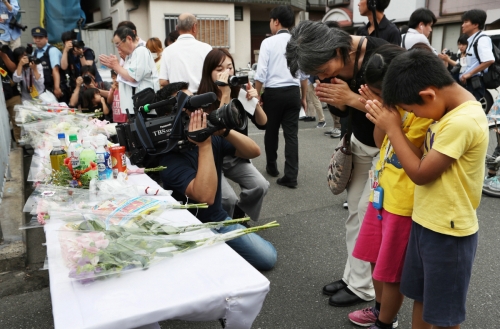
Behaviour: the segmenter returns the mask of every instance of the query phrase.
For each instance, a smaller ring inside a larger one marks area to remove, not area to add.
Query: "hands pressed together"
[[[336,78],[332,78],[330,83],[322,83],[316,80],[317,85],[315,89],[316,94],[321,102],[324,102],[330,105],[340,109],[345,109],[345,106],[349,104],[351,97],[356,96],[356,94],[351,91],[348,84],[344,81],[340,79]]]
[[[365,105],[367,112],[366,117],[379,128],[387,134],[393,129],[401,129],[401,116],[399,112],[395,109],[389,109],[382,104],[379,100],[367,100]]]

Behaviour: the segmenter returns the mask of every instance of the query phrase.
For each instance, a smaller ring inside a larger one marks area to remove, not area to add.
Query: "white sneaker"
[[[331,138],[339,138],[341,134],[341,130],[337,128],[334,128],[331,134],[330,135]]]
[[[334,129],[335,128],[331,128],[327,130],[324,132],[324,135],[331,135],[333,133]]]
[[[492,190],[499,191],[500,191],[500,181],[498,178],[498,176],[494,176],[492,177],[485,177],[483,184],[483,186],[488,187]]]

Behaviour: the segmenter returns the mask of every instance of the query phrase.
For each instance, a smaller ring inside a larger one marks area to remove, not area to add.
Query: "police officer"
[[[67,86],[65,73],[60,66],[62,54],[58,49],[48,43],[48,38],[47,31],[41,27],[34,27],[31,32],[35,46],[36,44],[33,55],[40,60],[43,67],[44,82],[45,88],[53,93],[59,101],[68,103],[69,99],[69,91]]]

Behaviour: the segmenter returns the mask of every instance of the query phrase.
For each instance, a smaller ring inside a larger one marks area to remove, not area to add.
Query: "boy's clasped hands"
[[[373,92],[367,85],[362,85],[359,90],[361,96],[360,102],[364,104],[367,111],[366,117],[373,123],[387,134],[388,134],[391,129],[400,129],[401,125],[401,116],[399,112],[395,109],[389,109],[383,105],[381,97]]]

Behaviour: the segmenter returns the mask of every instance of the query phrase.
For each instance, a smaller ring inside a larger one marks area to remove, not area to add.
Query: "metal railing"
[[[2,84],[0,82],[0,202],[1,204],[6,179],[10,179],[9,158],[11,142],[11,136],[8,112],[6,106]]]

